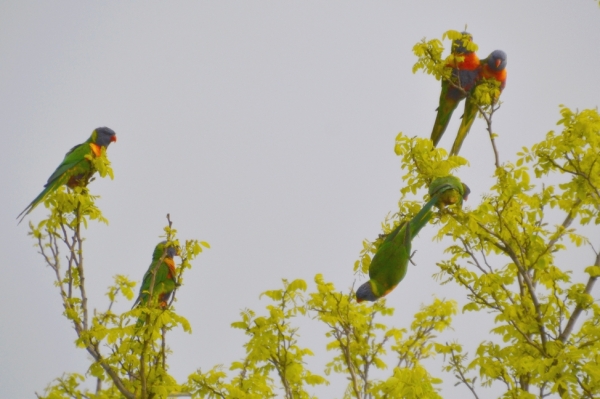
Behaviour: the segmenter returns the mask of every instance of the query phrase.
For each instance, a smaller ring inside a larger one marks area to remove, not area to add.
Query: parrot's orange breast
[[[461,70],[466,70],[471,71],[476,69],[480,66],[480,61],[478,57],[475,53],[465,54],[465,55],[461,54],[455,55],[449,57],[449,62],[445,65],[447,66]],[[459,58],[457,57],[463,58],[457,63]]]
[[[175,264],[174,260],[169,258],[165,258],[164,262],[166,263],[169,269],[169,273],[168,278],[172,279],[175,275],[176,270],[175,268]]]
[[[98,157],[101,155],[101,146],[98,145],[93,143],[90,143],[90,146],[95,156]]]
[[[475,53],[471,53],[466,55],[465,54],[463,61],[459,62],[458,68],[462,70],[474,70],[479,67],[480,61],[478,57]]]
[[[504,82],[505,81],[507,77],[507,73],[506,69],[497,72],[493,71],[486,67],[487,68],[483,68],[482,72],[482,76],[487,79],[492,78],[500,82]]]

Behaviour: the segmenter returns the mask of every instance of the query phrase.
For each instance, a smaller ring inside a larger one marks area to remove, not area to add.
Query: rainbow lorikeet
[[[37,205],[45,199],[47,195],[57,190],[61,185],[65,184],[71,188],[78,186],[86,186],[95,171],[91,163],[87,158],[100,156],[102,147],[107,148],[111,142],[116,142],[117,138],[115,133],[112,129],[105,127],[98,127],[92,133],[90,138],[83,143],[75,146],[68,151],[63,160],[49,178],[44,189],[17,217],[20,223],[26,215],[30,213]]]
[[[446,206],[456,204],[462,206],[463,200],[467,200],[470,193],[471,192],[468,186],[460,181],[457,177],[453,176],[437,177],[433,180],[429,187],[429,192],[430,198],[439,193],[438,201],[435,205],[439,208],[442,208]]]
[[[437,114],[431,136],[434,146],[437,146],[448,125],[454,111],[460,102],[465,98],[476,82],[479,72],[480,61],[475,52],[467,50],[465,43],[462,41],[472,41],[472,36],[467,32],[462,32],[464,38],[453,40],[450,61],[447,66],[453,68],[450,80],[442,79],[441,84],[442,88],[439,100],[439,105],[437,109]],[[459,56],[463,59],[457,62],[456,57]]]
[[[497,80],[500,84],[499,88],[500,94],[505,89],[507,74],[506,68],[507,62],[507,56],[505,52],[501,50],[494,50],[488,57],[481,61],[481,66],[479,70],[478,82],[471,91],[475,90],[476,86],[488,80]],[[471,94],[465,102],[465,108],[461,124],[459,128],[457,136],[451,150],[451,155],[458,155],[463,142],[467,135],[472,125],[479,110]],[[493,103],[497,102],[497,98],[493,98]]]
[[[143,278],[138,297],[133,305],[132,309],[139,305],[147,306],[150,293],[152,291],[152,298],[157,300],[160,307],[164,309],[167,307],[167,303],[172,293],[178,284],[176,278],[176,266],[173,257],[177,255],[177,249],[171,246],[167,247],[167,242],[163,241],[156,245],[153,254],[151,263]]]
[[[439,202],[446,192],[458,190],[463,190],[462,183],[450,180],[446,183],[437,185],[430,199],[410,221],[401,223],[395,230],[388,234],[373,258],[369,268],[369,274],[370,280],[361,285],[356,292],[357,302],[368,301],[375,301],[392,291],[406,275],[411,253],[411,241],[427,223],[433,215],[431,208]]]

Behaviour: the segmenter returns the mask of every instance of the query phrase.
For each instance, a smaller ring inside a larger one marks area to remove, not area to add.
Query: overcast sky
[[[497,48],[508,53],[508,80],[501,109],[493,118],[501,159],[508,162],[521,147],[540,141],[559,119],[559,103],[574,108],[595,108],[600,102],[600,10],[593,0],[469,1],[250,1],[106,2],[5,0],[0,3],[0,118],[2,125],[0,240],[6,261],[0,287],[4,299],[0,311],[0,397],[30,398],[63,372],[85,372],[89,360],[85,351],[74,347],[75,333],[62,315],[61,303],[50,268],[46,268],[27,234],[27,220],[39,221],[47,211],[40,206],[18,227],[14,218],[37,195],[68,149],[85,140],[96,126],[108,126],[117,132],[118,142],[108,148],[116,179],[98,179],[90,186],[111,225],[92,224],[86,232],[88,289],[92,306],[104,310],[108,301],[103,294],[117,272],[139,281],[147,268],[169,211],[181,238],[205,239],[213,247],[198,258],[178,294],[177,311],[191,322],[194,334],[170,333],[171,371],[181,382],[197,368],[229,363],[243,356],[244,333],[229,327],[243,307],[261,311],[267,303],[257,297],[264,290],[280,288],[280,278],[312,280],[317,272],[344,291],[356,280],[352,268],[365,238],[376,239],[386,214],[396,212],[402,173],[393,149],[396,133],[429,137],[441,86],[430,76],[410,72],[415,60],[411,49],[422,37],[436,38],[449,29],[462,30],[467,23],[483,58]],[[387,301],[397,312],[387,323],[407,328],[420,305],[432,302],[434,295],[464,301],[464,294],[451,285],[441,286],[432,277],[444,246],[430,241],[435,229],[430,225],[414,242],[416,264]],[[472,188],[469,204],[474,207],[492,184],[493,155],[482,121],[476,121],[460,152],[471,161],[459,174]],[[331,354],[324,355],[323,329],[310,320],[300,320],[301,344],[321,353],[309,366],[318,374]],[[486,339],[487,329],[461,314],[449,339]],[[444,378],[444,398],[465,398],[468,392],[435,364],[429,371]],[[331,377],[332,385],[315,391],[323,398],[341,397],[347,380]],[[440,145],[450,148],[459,124],[458,110]],[[120,302],[116,310],[128,310],[132,302]],[[590,263],[589,256],[564,267]]]

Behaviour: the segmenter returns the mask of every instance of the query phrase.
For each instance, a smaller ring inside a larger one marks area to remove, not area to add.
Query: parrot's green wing
[[[168,278],[169,270],[167,265],[163,262],[157,266],[158,260],[151,264],[149,270],[145,273],[137,300],[134,304],[134,307],[139,304],[146,305],[148,301],[149,294],[150,294],[153,277],[153,272],[156,267],[156,276],[154,279],[154,285],[152,291],[153,297],[158,297],[159,295],[164,294],[165,282],[169,280]]]
[[[48,180],[46,187],[54,185],[56,181],[63,180],[63,185],[68,182],[63,179],[68,176],[74,176],[90,170],[91,166],[89,162],[86,162],[86,156],[93,154],[91,145],[89,140],[84,143],[78,145],[74,147],[66,154],[64,159],[57,169],[53,173]]]
[[[371,289],[377,298],[384,296],[392,290],[405,277],[411,249],[411,229],[407,227],[410,225],[405,222],[391,240],[382,243],[373,259],[369,268],[369,274],[371,285]]]

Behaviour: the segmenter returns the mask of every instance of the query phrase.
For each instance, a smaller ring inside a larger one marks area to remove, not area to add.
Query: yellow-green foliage
[[[307,390],[307,386],[327,384],[326,378],[309,371],[303,358],[314,354],[310,349],[298,347],[299,329],[291,325],[291,320],[299,316],[308,316],[327,326],[327,350],[332,353],[333,359],[326,365],[325,374],[338,373],[348,376],[350,382],[343,397],[378,398],[395,397],[418,398],[439,398],[435,385],[442,381],[430,375],[420,361],[435,356],[435,333],[443,331],[450,326],[452,316],[456,313],[455,301],[436,300],[416,314],[409,330],[388,327],[376,318],[393,316],[394,309],[386,307],[385,299],[371,306],[357,303],[353,298],[353,293],[344,294],[339,292],[332,283],[326,282],[320,274],[315,277],[316,290],[306,298],[301,294],[307,290],[307,285],[303,280],[283,281],[283,289],[268,291],[262,294],[273,302],[266,307],[267,315],[261,317],[249,309],[241,313],[242,320],[231,325],[242,330],[251,338],[245,345],[246,357],[233,363],[228,369],[236,374],[229,381],[222,366],[217,366],[205,373],[200,370],[190,376],[186,390],[192,393],[194,398],[258,398],[282,397],[289,398],[314,398]],[[371,377],[369,369],[388,369],[384,356],[388,353],[394,353],[398,366],[391,369],[388,378],[381,380]]]
[[[277,397],[280,389],[286,398],[314,398],[306,391],[306,387],[328,383],[326,379],[308,370],[303,357],[314,355],[312,350],[298,346],[298,328],[292,326],[291,322],[295,317],[306,314],[306,309],[303,305],[303,293],[308,287],[303,280],[283,281],[283,289],[266,291],[260,296],[266,296],[271,300],[265,316],[259,316],[253,311],[247,309],[241,313],[242,320],[232,323],[232,327],[244,331],[249,338],[245,345],[246,355],[242,360],[233,362],[229,369],[237,374],[227,383],[226,374],[219,365],[205,373],[199,371],[189,376],[188,389],[195,397],[218,398],[264,398]],[[272,379],[276,377],[278,384]]]

